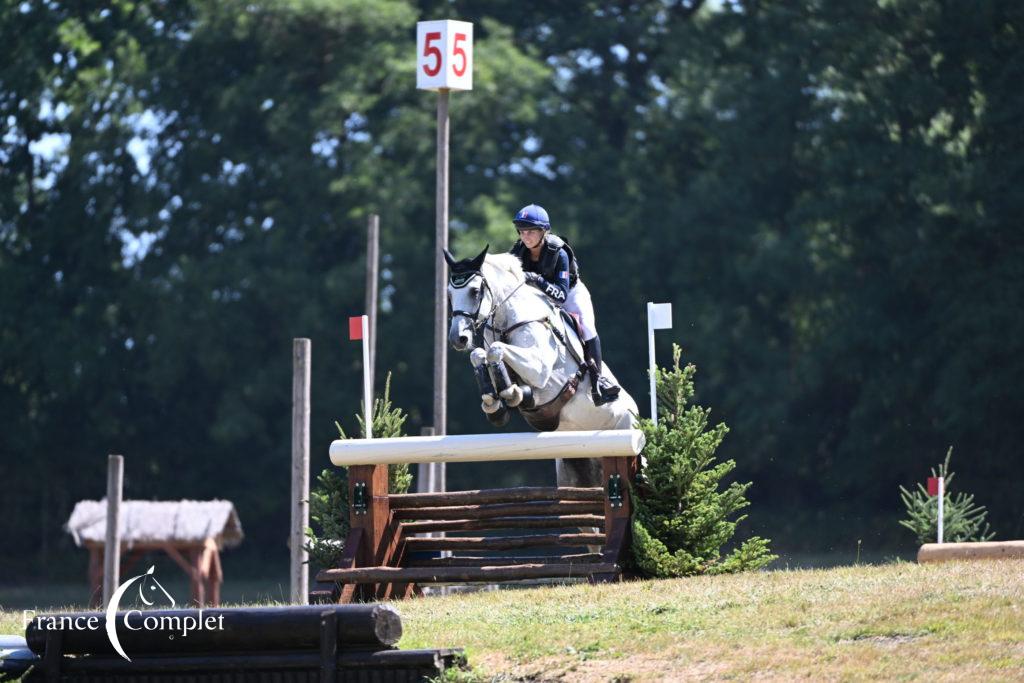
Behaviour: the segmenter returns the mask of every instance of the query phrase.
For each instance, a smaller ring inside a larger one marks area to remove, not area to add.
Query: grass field
[[[405,628],[401,648],[464,646],[473,669],[467,680],[591,681],[626,680],[932,680],[1024,681],[1024,560],[925,565],[907,563],[814,570],[772,571],[739,575],[589,586],[584,584],[434,597],[397,603]],[[18,633],[22,621],[19,612],[0,613],[0,633]]]

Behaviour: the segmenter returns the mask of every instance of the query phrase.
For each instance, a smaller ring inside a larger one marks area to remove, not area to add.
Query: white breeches
[[[576,316],[580,324],[584,342],[597,336],[595,315],[589,291],[581,279],[577,281],[576,286],[570,289],[563,307],[568,312]]]

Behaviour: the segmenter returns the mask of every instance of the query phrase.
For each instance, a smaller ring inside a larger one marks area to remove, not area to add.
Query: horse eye
[[[479,288],[477,287],[472,287],[468,289],[471,296],[475,297],[477,296],[479,292]]]

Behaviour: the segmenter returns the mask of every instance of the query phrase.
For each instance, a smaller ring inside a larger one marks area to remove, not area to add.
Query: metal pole
[[[944,543],[944,477],[938,477],[938,499],[937,536],[937,543],[941,544]]]
[[[120,510],[122,498],[123,476],[123,456],[111,454],[108,459],[106,530],[104,555],[103,605],[108,605],[113,594],[119,584],[121,538],[120,533]]]
[[[437,435],[446,435],[446,382],[447,360],[446,335],[447,314],[446,297],[447,275],[447,265],[440,250],[448,247],[449,147],[449,90],[443,89],[438,92],[437,123],[436,206],[435,296],[434,405],[433,426]]]
[[[293,339],[293,394],[292,433],[292,505],[290,537],[290,603],[295,604],[308,604],[308,554],[305,548],[305,531],[309,523],[310,396],[311,360],[311,340],[304,338]]]
[[[369,373],[372,382],[375,377],[376,340],[379,261],[379,216],[371,213],[368,219],[367,250],[366,297],[365,309],[369,319]]]

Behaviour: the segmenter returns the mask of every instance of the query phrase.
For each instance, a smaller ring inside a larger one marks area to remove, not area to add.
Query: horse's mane
[[[501,296],[506,296],[514,286],[524,281],[524,274],[519,258],[509,252],[500,254],[491,254],[487,255],[482,266],[482,271],[484,276],[494,289],[501,290]]]

